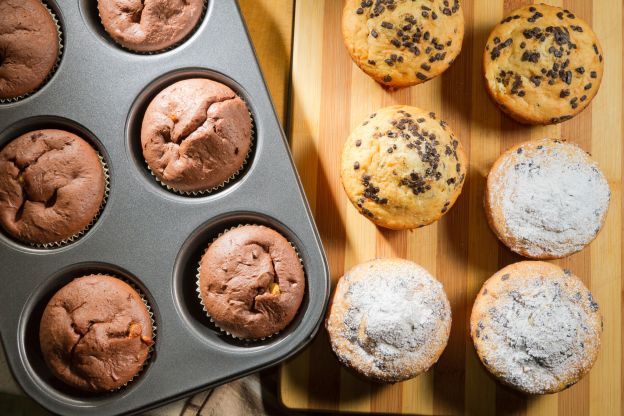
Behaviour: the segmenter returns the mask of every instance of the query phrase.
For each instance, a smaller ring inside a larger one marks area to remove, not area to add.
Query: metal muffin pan
[[[237,5],[236,0],[208,0],[206,15],[192,36],[173,50],[151,55],[134,54],[115,45],[101,29],[94,0],[46,0],[59,19],[64,33],[64,53],[58,70],[42,89],[19,102],[0,105],[0,148],[23,132],[41,128],[63,128],[80,134],[102,154],[110,170],[110,196],[97,222],[82,238],[64,247],[38,250],[0,233],[0,335],[12,372],[24,391],[51,412],[69,415],[106,415],[135,413],[226,382],[276,364],[302,349],[318,331],[329,296],[329,271],[318,234]],[[39,322],[44,308],[54,292],[75,277],[90,272],[110,273],[131,281],[144,293],[153,310],[157,331],[154,353],[138,377],[121,390],[96,396],[74,390],[54,378],[42,359],[38,340]],[[224,188],[207,196],[187,197],[170,192],[153,179],[141,155],[139,131],[143,113],[151,98],[166,86],[178,80],[200,76],[229,84],[247,103],[254,118],[255,134],[252,153],[244,171]],[[221,230],[245,223],[266,224],[280,232],[297,247],[306,272],[306,293],[297,317],[283,332],[263,341],[247,343],[237,341],[218,330],[203,313],[195,289],[197,264],[204,248]]]

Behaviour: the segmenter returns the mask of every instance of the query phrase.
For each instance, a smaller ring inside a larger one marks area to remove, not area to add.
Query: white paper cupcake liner
[[[209,195],[226,187],[231,182],[238,178],[245,169],[250,159],[254,147],[256,134],[255,129],[255,122],[251,111],[248,111],[251,120],[250,141],[250,145],[244,160],[239,169],[222,183],[209,189],[196,191],[182,191],[162,182],[152,170],[147,161],[144,161],[149,172],[162,187],[173,193],[184,196],[191,197],[201,197]],[[237,94],[238,97],[244,102],[248,109],[250,109],[246,101]]]
[[[25,94],[16,97],[6,98],[0,98],[0,105],[5,104],[10,104],[18,102],[36,93],[48,83],[57,70],[60,64],[63,53],[63,49],[64,45],[63,40],[63,33],[59,21],[55,14],[46,2],[45,0],[41,3],[47,10],[50,14],[54,22],[57,31],[59,44],[58,45],[59,49],[57,59],[54,65],[46,77],[43,81],[38,87],[31,91]]]
[[[192,37],[198,30],[205,18],[207,13],[207,9],[208,1],[204,0],[201,15],[197,23],[193,29],[184,37],[179,41],[168,47],[155,51],[138,51],[125,46],[120,43],[107,31],[105,26],[101,22],[102,19],[99,13],[99,7],[98,10],[98,18],[100,19],[100,23],[105,32],[112,42],[119,47],[124,50],[131,53],[141,55],[155,55],[167,52],[174,49],[178,47]],[[89,0],[94,2],[97,0]]]
[[[61,241],[41,244],[33,243],[28,244],[32,247],[43,249],[54,249],[66,246],[73,243],[80,238],[97,222],[108,200],[110,189],[110,179],[108,167],[102,155],[96,151],[102,167],[104,174],[105,185],[103,198],[98,210],[87,226],[77,233]]]
[[[129,285],[138,293],[146,307],[149,314],[152,326],[152,343],[149,347],[147,355],[140,369],[132,378],[122,385],[112,390],[107,391],[110,393],[116,392],[127,387],[134,380],[141,375],[146,366],[151,360],[156,342],[157,327],[152,309],[145,295],[139,287],[132,281],[126,278],[121,277],[114,273],[92,273],[92,275],[113,277],[120,280]]]
[[[240,224],[226,229],[219,233],[203,251],[198,264],[196,276],[196,292],[203,310],[206,315],[216,328],[217,328],[223,333],[236,340],[250,343],[263,341],[271,338],[279,334],[282,331],[278,331],[268,336],[260,338],[242,338],[234,335],[219,326],[214,320],[208,311],[201,295],[200,275],[201,271],[201,261],[212,243],[228,232],[234,229],[245,226],[252,226],[263,225],[261,224],[255,224],[247,223],[245,224]],[[295,244],[287,239],[288,242],[295,251],[299,260],[305,276],[305,268],[299,252]],[[270,227],[267,227],[277,232],[283,236],[280,232]]]

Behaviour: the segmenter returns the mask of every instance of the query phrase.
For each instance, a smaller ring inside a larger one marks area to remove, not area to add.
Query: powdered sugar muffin
[[[396,382],[414,377],[426,371],[437,361],[447,344],[451,325],[451,312],[449,303],[441,283],[419,265],[403,259],[377,259],[355,266],[340,279],[336,288],[326,324],[333,350],[341,363],[369,379],[384,382]]]
[[[548,124],[562,122],[581,112],[591,101],[599,89],[603,72],[603,56],[599,40],[588,24],[569,10],[542,4],[524,6],[515,10],[499,23],[490,34],[484,51],[483,62],[487,91],[502,110],[519,122],[531,124]]]
[[[475,300],[470,321],[471,334],[478,356],[489,371],[502,382],[525,393],[534,394],[544,394],[558,392],[574,384],[590,371],[598,355],[602,328],[602,319],[598,306],[591,293],[576,276],[569,271],[547,262],[525,261],[507,266],[488,279]]]
[[[550,259],[564,257],[581,250],[594,239],[604,223],[610,199],[610,189],[605,176],[589,155],[576,145],[553,139],[541,139],[520,144],[509,149],[495,162],[488,176],[485,197],[485,209],[490,226],[500,240],[512,250],[526,257],[538,259]]]
[[[459,0],[347,0],[343,9],[342,28],[344,42],[354,62],[366,73],[382,85],[392,87],[404,87],[421,83],[439,75],[447,69],[461,51],[464,32],[464,16]]]
[[[344,188],[350,200],[359,212],[379,226],[397,230],[419,228],[440,219],[453,205],[461,193],[467,170],[467,159],[460,142],[446,122],[433,113],[416,107],[401,105],[396,105],[380,109],[352,131],[344,145],[341,163],[341,177]]]

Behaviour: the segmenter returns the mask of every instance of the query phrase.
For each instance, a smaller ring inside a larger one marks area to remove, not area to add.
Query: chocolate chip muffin
[[[200,297],[205,310],[217,326],[234,337],[242,339],[261,339],[272,335],[284,329],[294,318],[302,301],[305,288],[304,271],[297,253],[291,244],[282,235],[270,228],[258,225],[245,225],[227,231],[211,243],[200,261],[198,285]]]
[[[191,34],[201,19],[205,5],[205,0],[98,0],[98,10],[104,28],[114,41],[126,48],[138,52],[155,52],[164,50],[177,44],[182,41]]]
[[[451,312],[450,305],[441,283],[420,266],[410,261],[399,259],[379,259],[357,265],[348,271],[338,282],[326,322],[332,348],[340,362],[366,378],[382,382],[396,382],[412,378],[428,370],[438,359],[447,345],[451,326]]]
[[[56,377],[68,385],[81,390],[93,392],[104,392],[118,389],[134,378],[141,370],[147,358],[153,342],[153,325],[149,311],[140,294],[123,281],[109,275],[88,275],[74,280],[58,291],[49,302],[44,311],[40,326],[40,345],[45,362]]]
[[[350,200],[359,211],[377,225],[396,230],[418,228],[436,221],[450,209],[460,194],[466,176],[467,158],[460,143],[448,125],[435,114],[415,107],[398,105],[380,109],[352,131],[343,148],[341,167],[342,184]]]
[[[177,82],[161,91],[150,103],[145,113],[141,129],[141,142],[144,157],[151,171],[160,182],[177,191],[184,192],[205,192],[221,186],[242,169],[251,146],[252,125],[250,113],[244,101],[231,89],[225,85],[208,79],[196,78]]]
[[[488,175],[485,196],[485,211],[491,228],[502,242],[515,252],[524,256],[537,259],[549,259],[565,257],[581,250],[595,238],[604,224],[610,200],[610,190],[606,177],[586,152],[576,145],[555,139],[541,139],[520,144],[509,149],[496,161]]]
[[[519,122],[531,124],[553,124],[569,119],[584,109],[596,94],[601,82],[603,70],[603,58],[601,46],[595,34],[587,23],[570,11],[556,7],[540,4],[521,7],[502,20],[493,30],[487,42],[483,59],[487,91],[503,111]]]
[[[61,42],[55,21],[49,11],[40,0],[1,0],[0,8],[0,101],[17,98],[31,93],[39,88],[51,74],[58,60]]]
[[[547,262],[524,261],[507,266],[487,280],[475,300],[470,321],[471,336],[480,359],[487,369],[501,382],[527,394],[545,394],[558,392],[574,384],[590,371],[598,355],[602,330],[602,319],[598,306],[591,293],[576,276],[569,271]]]
[[[66,131],[53,129],[44,129],[27,133],[13,140],[0,151],[0,224],[9,235],[23,242],[36,245],[60,244],[85,231],[97,216],[104,202],[106,186],[106,175],[99,155],[86,141],[72,133]]]
[[[344,7],[342,19],[342,31],[345,44],[354,62],[366,73],[382,85],[390,87],[404,87],[422,83],[443,73],[460,53],[464,34],[464,19],[459,0],[397,0],[393,1],[373,0],[347,0]]]

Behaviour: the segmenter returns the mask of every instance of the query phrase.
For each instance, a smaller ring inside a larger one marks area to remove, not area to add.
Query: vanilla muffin
[[[496,161],[488,175],[484,202],[486,214],[491,228],[502,242],[515,252],[526,257],[538,259],[549,259],[565,257],[581,250],[593,240],[603,226],[609,205],[610,193],[608,182],[596,163],[579,146],[554,139],[541,139],[520,144],[509,149]]]
[[[487,42],[483,59],[487,90],[499,107],[517,121],[530,124],[547,124],[556,123],[569,119],[584,109],[596,94],[601,82],[603,71],[603,58],[601,46],[595,34],[587,23],[569,11],[556,7],[541,4],[524,6],[514,11],[494,28]]]
[[[412,0],[376,1],[346,0],[342,18],[342,31],[345,44],[354,62],[366,73],[382,85],[390,87],[403,87],[419,84],[437,76],[446,70],[460,52],[464,34],[464,16],[458,0]]]
[[[380,109],[355,129],[347,139],[342,153],[341,176],[344,188],[350,200],[361,213],[379,226],[397,230],[417,228],[434,222],[450,209],[461,192],[466,174],[467,158],[459,141],[445,122],[432,113],[415,107],[398,105]]]
[[[326,323],[332,348],[341,363],[369,379],[382,382],[396,382],[412,378],[428,370],[439,358],[446,346],[449,336],[451,324],[451,308],[441,283],[420,266],[410,261],[399,259],[377,259],[353,267],[338,281]]]
[[[602,328],[602,318],[592,294],[577,277],[567,270],[546,262],[524,261],[507,266],[488,279],[475,300],[470,321],[471,334],[478,356],[487,369],[503,383],[528,394],[544,394],[558,392],[574,384],[590,371],[598,355]]]

